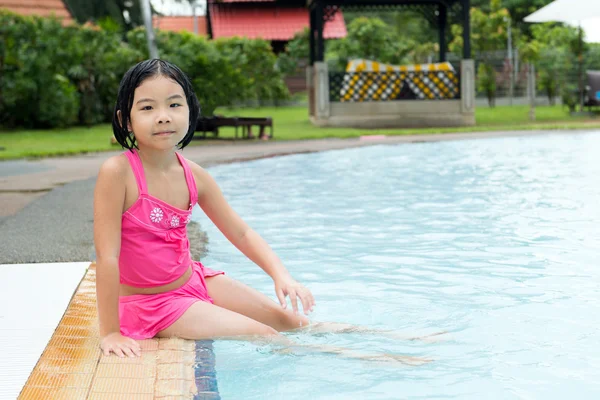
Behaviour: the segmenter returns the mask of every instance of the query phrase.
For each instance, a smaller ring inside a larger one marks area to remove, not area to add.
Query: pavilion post
[[[447,44],[446,36],[447,20],[447,9],[446,5],[440,4],[439,9],[438,19],[439,35],[439,62],[446,62]]]
[[[470,15],[470,0],[462,0],[462,6],[463,28],[463,59],[471,59],[471,38]]]
[[[326,119],[330,117],[329,80],[328,65],[324,62],[315,62],[313,70],[313,82],[314,86],[313,90],[315,99],[315,105],[314,116],[318,119]]]
[[[315,59],[315,46],[316,24],[315,10],[312,6],[309,10],[309,21],[310,19],[309,28],[309,66],[313,66]]]
[[[317,0],[315,6],[315,15],[316,37],[316,48],[315,61],[320,62],[324,62],[324,37],[323,33],[324,29],[324,14],[323,5],[321,1]]]

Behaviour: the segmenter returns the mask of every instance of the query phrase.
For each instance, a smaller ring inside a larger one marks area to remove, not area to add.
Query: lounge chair
[[[600,107],[600,71],[586,71],[586,84],[585,91],[584,106],[591,107]]]
[[[272,118],[268,117],[264,118],[252,117],[239,117],[240,126],[242,126],[243,134],[245,138],[252,138],[251,127],[254,126],[259,126],[259,138],[262,138],[264,136],[266,128],[270,127],[269,138],[273,138],[273,122]],[[237,139],[237,132],[236,137]]]
[[[252,138],[251,131],[251,126],[258,126],[260,130],[259,137],[263,137],[266,127],[270,127],[270,133],[269,138],[273,138],[273,120],[269,117],[264,118],[250,117],[227,117],[216,115],[218,116],[204,117],[199,117],[196,127],[196,131],[203,133],[202,138],[206,140],[207,132],[211,132],[215,138],[219,136],[219,127],[235,127],[235,139],[238,139],[238,127],[242,127],[242,138]]]

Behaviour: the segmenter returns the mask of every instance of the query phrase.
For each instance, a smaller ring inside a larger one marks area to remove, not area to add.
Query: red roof
[[[238,36],[252,38],[260,38],[268,40],[291,40],[297,32],[301,32],[304,28],[309,27],[309,11],[305,8],[286,8],[274,6],[266,7],[236,7],[230,4],[209,4],[209,12],[213,38]],[[324,29],[324,38],[329,39],[346,37],[347,32],[342,12],[338,11],[331,21],[326,22]]]
[[[183,31],[188,31],[194,34],[194,24],[193,17],[189,16],[155,16],[153,19],[153,24],[154,28],[162,30],[178,32]],[[205,16],[197,16],[198,30],[198,35],[207,35],[207,25]]]
[[[69,11],[62,0],[0,0],[0,9],[7,9],[15,13],[23,15],[35,15],[47,17],[53,14],[65,22],[72,22],[73,19]]]

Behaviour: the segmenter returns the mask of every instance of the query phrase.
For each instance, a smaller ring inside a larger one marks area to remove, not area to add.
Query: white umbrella
[[[600,0],[556,0],[524,18],[525,22],[535,23],[548,22],[563,22],[576,27],[580,27],[585,34],[585,40],[588,42],[600,42]]]

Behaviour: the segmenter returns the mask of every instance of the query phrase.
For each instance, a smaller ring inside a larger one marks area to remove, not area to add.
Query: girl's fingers
[[[136,356],[141,356],[141,347],[136,341],[134,348],[133,346],[133,351]]]
[[[289,295],[293,308],[294,314],[297,314],[298,312],[297,293],[295,289],[293,289],[289,291]]]
[[[120,348],[116,347],[111,350],[119,357],[123,358],[124,356],[123,352]]]
[[[308,315],[309,311],[311,307],[310,303],[310,299],[308,295],[305,293],[300,296],[302,303],[303,308],[305,315]]]
[[[276,291],[276,294],[279,300],[281,305],[284,309],[287,308],[287,303],[283,291],[280,289]]]
[[[140,345],[136,342],[135,346],[133,346],[132,350],[136,356],[141,356],[141,349]]]
[[[135,352],[139,352],[141,351],[141,347],[139,343],[136,341],[132,339],[130,339],[130,345],[131,349]]]
[[[124,345],[126,346],[122,347],[122,350],[126,356],[131,357],[135,357],[133,350],[128,346]]]

